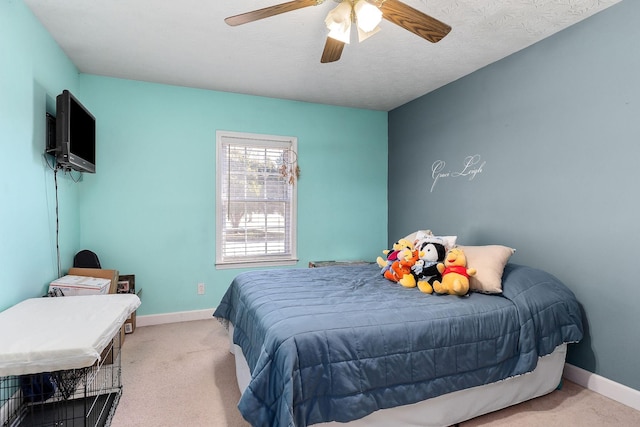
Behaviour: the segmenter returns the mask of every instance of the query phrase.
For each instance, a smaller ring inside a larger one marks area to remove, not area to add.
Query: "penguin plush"
[[[420,291],[430,294],[434,291],[432,285],[436,280],[441,281],[442,277],[436,265],[445,260],[447,250],[443,244],[436,241],[438,239],[431,236],[429,236],[417,241],[415,248],[421,255],[420,259],[412,266],[412,278],[399,283],[406,287],[414,287],[417,285]]]

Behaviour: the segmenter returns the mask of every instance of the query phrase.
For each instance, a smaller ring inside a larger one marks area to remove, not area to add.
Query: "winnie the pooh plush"
[[[398,254],[405,249],[412,250],[414,246],[412,242],[406,239],[400,239],[392,245],[392,249],[387,249],[383,251],[383,254],[386,255],[386,259],[380,256],[377,257],[376,261],[378,265],[382,268],[381,274],[384,275],[386,271],[390,268],[393,263],[398,260]]]
[[[442,276],[442,281],[435,281],[433,284],[433,290],[438,294],[446,294],[463,296],[468,294],[469,290],[469,277],[476,275],[476,270],[472,268],[466,268],[467,260],[462,248],[454,247],[447,254],[444,263],[439,263],[437,267]]]

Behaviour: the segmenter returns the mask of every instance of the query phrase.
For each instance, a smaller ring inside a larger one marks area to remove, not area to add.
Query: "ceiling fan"
[[[360,42],[379,31],[379,24],[383,18],[433,43],[438,42],[450,32],[450,26],[407,5],[398,0],[333,0],[339,3],[337,7],[330,11],[325,20],[329,32],[321,59],[321,63],[327,63],[336,61],[340,59],[345,44],[349,42],[352,21],[356,26]],[[320,5],[327,0],[295,0],[229,17],[224,20],[228,25],[235,26],[255,21],[276,15],[307,7]]]

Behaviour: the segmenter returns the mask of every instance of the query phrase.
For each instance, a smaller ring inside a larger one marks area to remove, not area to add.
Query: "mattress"
[[[127,317],[139,307],[141,301],[135,294],[111,294],[64,297],[38,298],[27,299],[0,313],[0,376],[32,374],[43,372],[83,368],[90,366],[100,359],[100,354],[121,327]]]

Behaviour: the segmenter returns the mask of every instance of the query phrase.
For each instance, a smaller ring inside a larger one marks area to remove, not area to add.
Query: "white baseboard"
[[[211,319],[215,310],[214,308],[209,309],[190,311],[178,312],[162,314],[136,316],[136,327],[148,326],[189,321]]]
[[[563,373],[563,377],[581,386],[632,408],[640,411],[640,391],[634,389],[608,379],[567,363],[565,363],[565,367]]]

